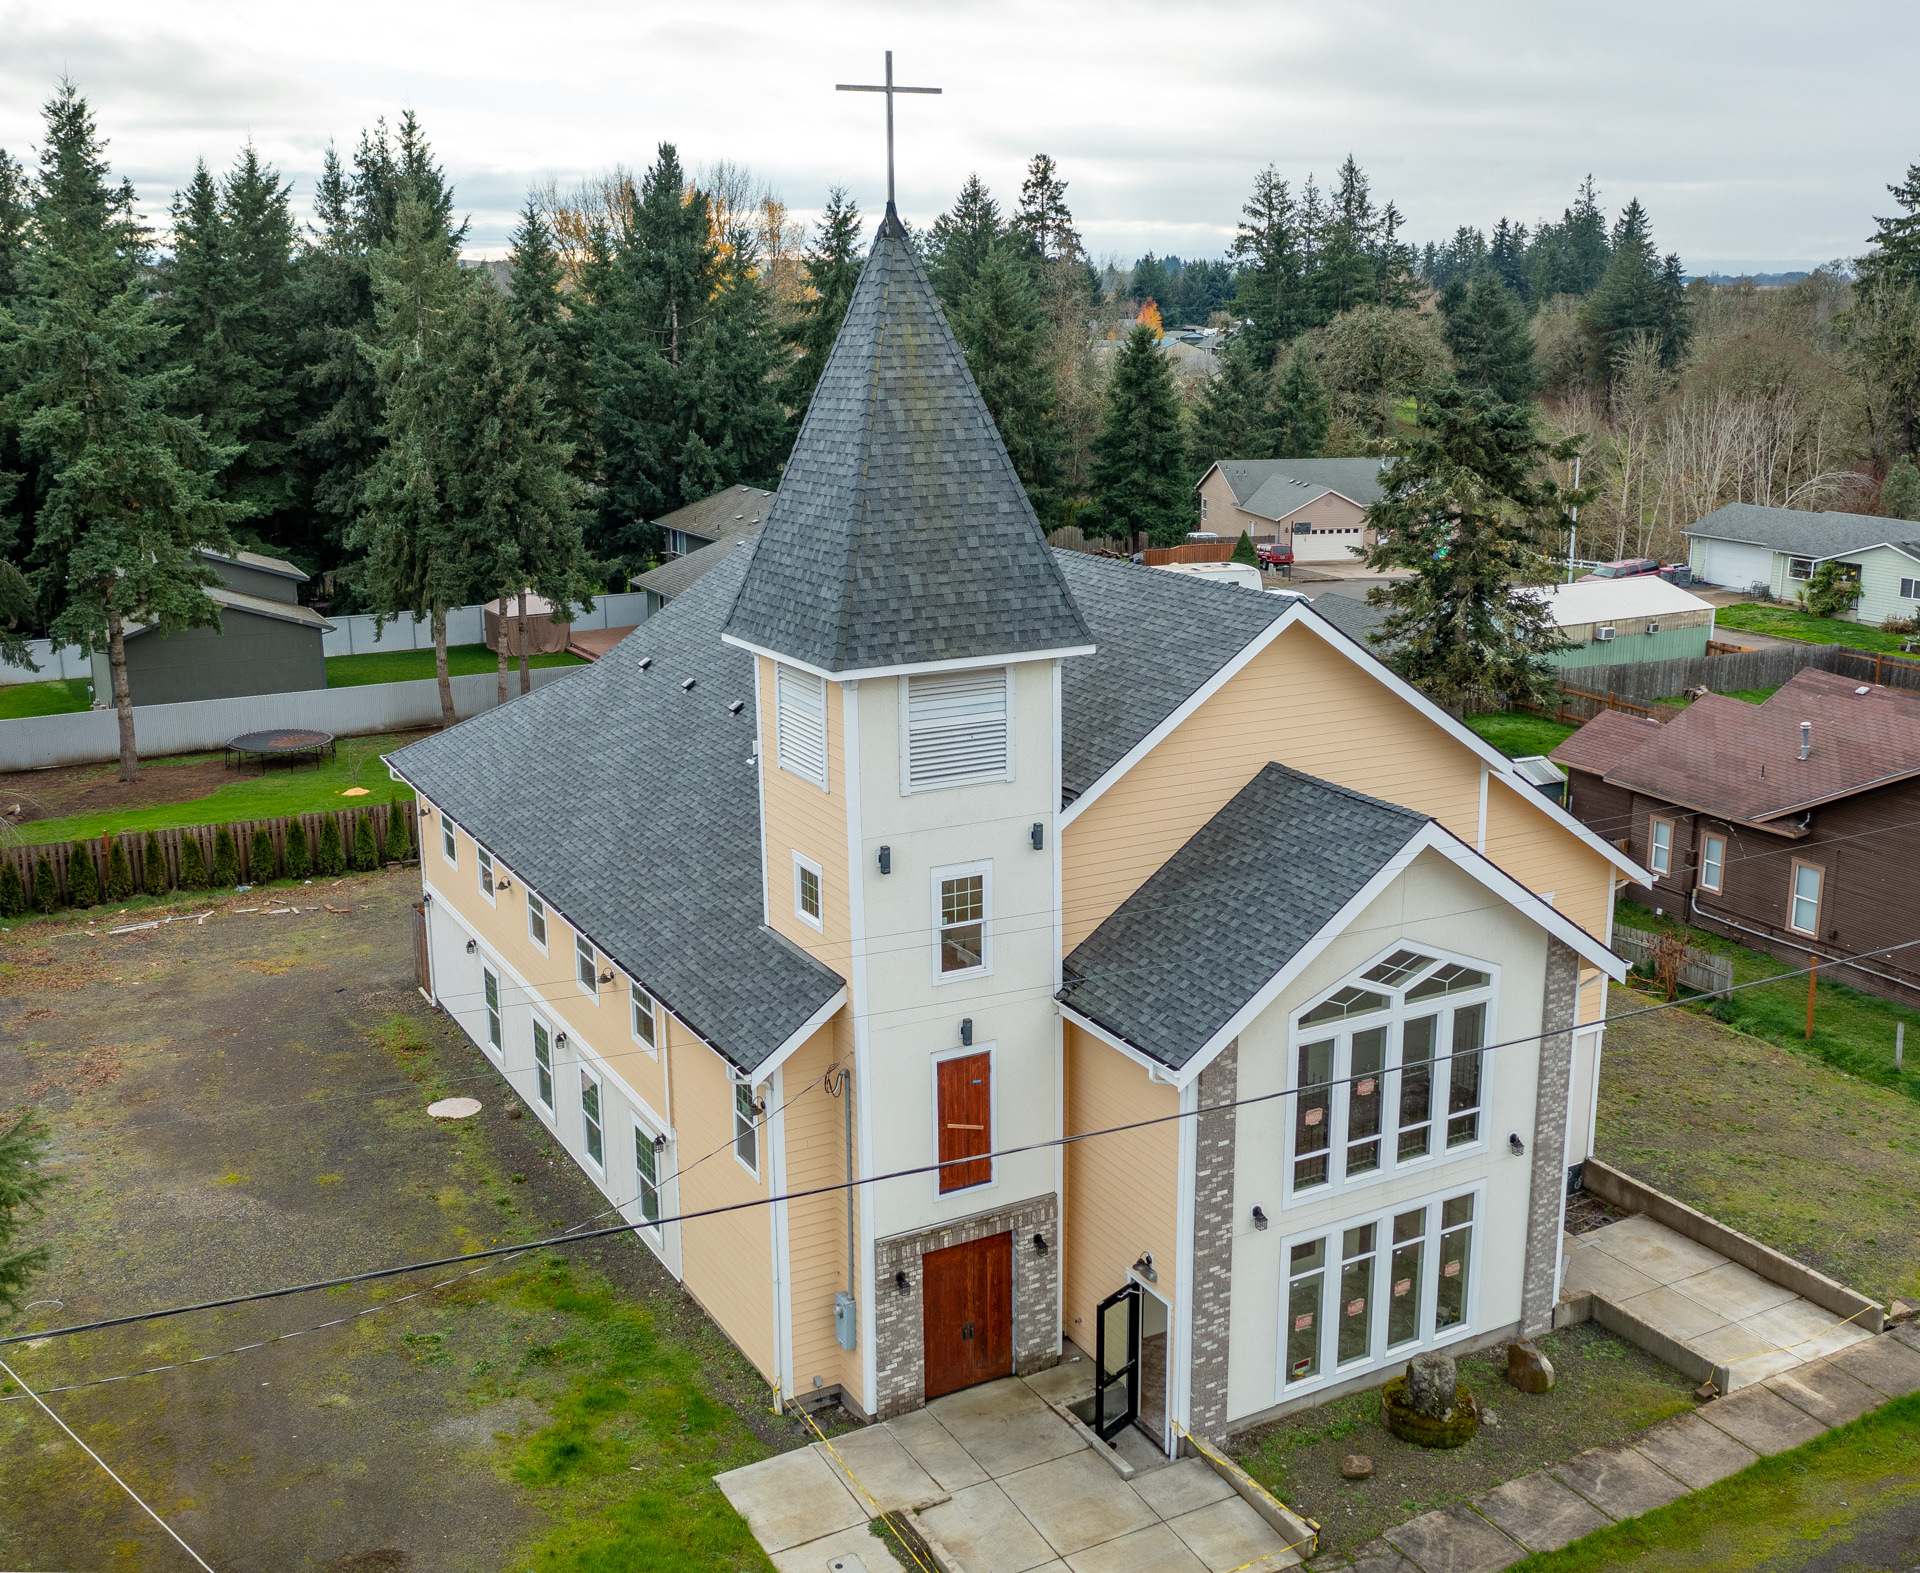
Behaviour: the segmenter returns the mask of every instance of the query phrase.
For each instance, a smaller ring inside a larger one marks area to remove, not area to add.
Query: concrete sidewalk
[[[1091,1393],[1092,1363],[1078,1359],[1025,1379],[1008,1378],[938,1399],[924,1409],[872,1427],[716,1477],[721,1489],[744,1517],[780,1573],[889,1573],[900,1564],[865,1526],[881,1509],[901,1513],[934,1546],[941,1565],[974,1573],[1267,1573],[1299,1564],[1302,1558],[1203,1459],[1160,1460],[1125,1479],[1052,1407]]]

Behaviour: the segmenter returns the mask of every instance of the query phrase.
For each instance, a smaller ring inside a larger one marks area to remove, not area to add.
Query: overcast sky
[[[349,154],[363,126],[412,106],[449,172],[477,254],[498,254],[529,184],[648,163],[659,140],[674,140],[689,165],[734,159],[771,183],[803,217],[843,183],[870,217],[884,204],[883,109],[877,95],[835,94],[836,81],[879,81],[882,49],[893,48],[899,82],[942,86],[943,97],[899,100],[899,205],[910,222],[929,222],[975,169],[1010,206],[1027,156],[1045,150],[1060,162],[1079,227],[1095,257],[1222,255],[1254,171],[1272,161],[1291,180],[1328,176],[1350,150],[1420,239],[1444,239],[1457,225],[1556,216],[1590,169],[1610,212],[1636,193],[1650,211],[1659,248],[1679,251],[1690,270],[1802,267],[1860,251],[1892,182],[1920,155],[1913,76],[1920,7],[1907,2],[1542,4],[1538,1],[1256,0],[1170,4],[939,0],[911,5],[800,0],[543,5],[476,0],[263,6],[198,0],[0,0],[0,144],[21,158],[40,140],[39,107],[65,71],[92,101],[117,173],[130,177],[154,217],[201,157],[222,169],[248,136],[293,183],[303,215],[328,140]]]

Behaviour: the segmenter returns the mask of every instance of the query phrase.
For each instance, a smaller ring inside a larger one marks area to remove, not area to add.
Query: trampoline
[[[249,761],[257,761],[263,771],[276,760],[284,760],[292,766],[309,757],[317,766],[321,759],[333,753],[335,742],[333,735],[321,731],[304,729],[273,729],[243,734],[228,741],[224,748],[225,762],[231,768],[239,768]]]

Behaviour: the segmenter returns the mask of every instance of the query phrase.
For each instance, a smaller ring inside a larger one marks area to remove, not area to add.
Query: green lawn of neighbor
[[[1756,705],[1762,703],[1779,689],[1780,684],[1773,687],[1717,691],[1723,695]],[[1690,706],[1694,701],[1692,696],[1684,694],[1657,699],[1654,703],[1678,709]]]
[[[1549,754],[1576,731],[1576,727],[1524,712],[1506,711],[1465,717],[1465,722],[1470,729],[1510,758]]]
[[[1838,644],[1873,653],[1901,654],[1902,636],[1881,632],[1875,625],[1819,617],[1778,604],[1745,601],[1716,611],[1717,627],[1821,644]]]
[[[18,827],[18,840],[29,845],[68,842],[106,833],[121,834],[192,825],[210,824],[370,805],[392,799],[409,802],[415,794],[392,779],[378,756],[416,739],[420,733],[404,733],[341,739],[334,755],[317,765],[276,766],[263,773],[253,766],[231,772],[233,778],[208,795],[186,801],[141,808],[111,809],[25,823]],[[195,754],[144,763],[143,772],[218,759],[219,754]],[[341,794],[355,785],[369,789],[366,796],[346,797]]]
[[[1913,1536],[1920,1523],[1920,1396],[1908,1396],[1790,1451],[1761,1461],[1716,1484],[1649,1513],[1590,1535],[1557,1552],[1534,1556],[1518,1564],[1513,1573],[1601,1573],[1605,1570],[1630,1570],[1634,1573],[1755,1573],[1807,1568],[1828,1570],[1909,1567],[1913,1561]]]
[[[379,652],[330,658],[326,662],[328,688],[332,688],[435,678],[434,652],[431,648],[422,650]],[[456,676],[497,672],[498,655],[484,644],[448,647],[449,675]],[[539,668],[585,664],[581,658],[565,652],[533,655],[529,665]],[[512,663],[511,672],[518,674],[517,657]]]
[[[0,686],[0,719],[21,718],[89,710],[92,702],[92,684],[88,679],[70,679]]]

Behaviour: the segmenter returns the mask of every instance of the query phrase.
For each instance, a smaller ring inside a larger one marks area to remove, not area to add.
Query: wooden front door
[[[932,1398],[1011,1373],[1013,1368],[1012,1302],[1013,1270],[1011,1233],[1002,1233],[922,1256],[925,1398]]]
[[[944,1193],[992,1181],[991,1133],[991,1056],[985,1052],[943,1060],[937,1064],[938,1112],[939,1190]]]

